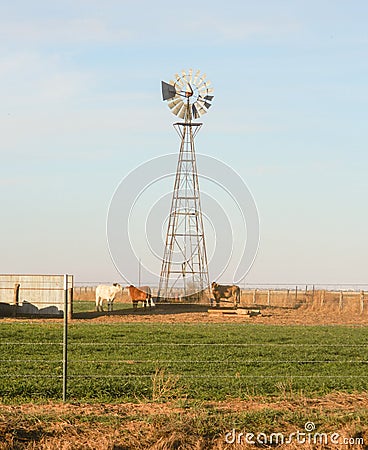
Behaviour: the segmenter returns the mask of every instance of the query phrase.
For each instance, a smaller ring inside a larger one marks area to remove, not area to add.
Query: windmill
[[[194,121],[207,112],[213,99],[213,89],[205,74],[190,69],[186,71],[182,71],[181,75],[175,73],[175,79],[167,83],[162,80],[162,92],[163,100],[167,102],[171,112],[184,121],[173,123],[181,141],[170,211],[168,218],[167,230],[159,284],[158,297],[165,301],[176,298],[181,294],[186,300],[199,301],[203,296],[205,291],[209,289],[209,281],[207,257],[196,160],[194,140],[203,124]]]

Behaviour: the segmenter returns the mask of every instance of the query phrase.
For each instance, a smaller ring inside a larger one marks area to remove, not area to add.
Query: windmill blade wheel
[[[207,78],[206,74],[201,74],[199,70],[194,71],[191,67],[189,70],[182,70],[180,74],[176,73],[173,80],[168,83],[162,81],[162,90],[163,100],[167,101],[169,107],[173,114],[187,122],[197,119],[207,113],[212,104],[213,98],[213,89],[210,82]]]

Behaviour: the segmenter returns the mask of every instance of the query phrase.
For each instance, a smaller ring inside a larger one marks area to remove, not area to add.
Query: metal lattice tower
[[[199,70],[194,77],[191,69],[188,73],[184,72],[182,76],[176,75],[176,81],[171,81],[170,84],[162,82],[163,99],[168,101],[169,106],[173,113],[182,118],[184,122],[176,122],[174,126],[181,140],[179,155],[168,223],[164,252],[161,270],[158,295],[163,301],[181,296],[190,301],[201,301],[207,290],[209,294],[209,279],[205,237],[201,205],[194,140],[203,123],[193,122],[193,118],[198,118],[207,111],[214,96],[208,95],[212,90],[204,76],[200,77]]]

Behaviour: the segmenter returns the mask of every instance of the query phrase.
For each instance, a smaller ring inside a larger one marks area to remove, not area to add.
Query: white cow
[[[106,300],[108,305],[108,311],[113,311],[113,303],[116,296],[119,292],[123,292],[123,287],[117,283],[112,284],[114,285],[101,285],[97,286],[96,291],[96,311],[103,311],[103,300]]]

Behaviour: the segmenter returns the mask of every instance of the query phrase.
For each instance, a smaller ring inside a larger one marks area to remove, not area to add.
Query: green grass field
[[[78,300],[74,300],[73,303],[73,312],[76,313],[87,312],[91,312],[95,311],[95,301]],[[129,303],[115,302],[114,305],[114,310],[130,309],[132,308],[132,304],[130,301]],[[104,309],[107,310],[107,306],[105,302],[104,305]]]
[[[244,399],[254,395],[270,396],[288,393],[308,395],[321,395],[334,391],[354,392],[368,390],[368,333],[364,327],[330,326],[313,327],[224,324],[145,324],[141,323],[87,324],[76,323],[69,326],[69,370],[68,393],[71,400],[100,402],[150,400],[161,401],[184,398],[195,401],[240,398]],[[62,339],[63,329],[61,323],[33,323],[29,321],[11,323],[0,323],[0,400],[7,403],[33,400],[60,399],[62,391]]]

